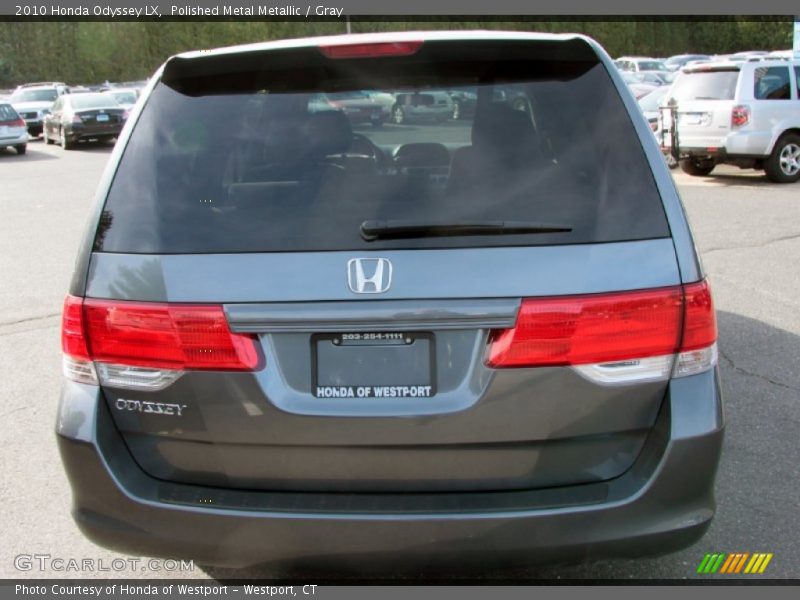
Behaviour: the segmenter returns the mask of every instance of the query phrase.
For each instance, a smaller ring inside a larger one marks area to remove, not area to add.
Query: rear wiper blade
[[[468,221],[452,223],[446,222],[403,220],[367,220],[362,223],[360,229],[362,238],[368,241],[382,239],[393,239],[456,236],[501,235],[558,233],[573,231],[570,225],[525,221]]]

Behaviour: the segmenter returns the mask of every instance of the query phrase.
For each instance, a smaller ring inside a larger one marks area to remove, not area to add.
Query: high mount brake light
[[[65,361],[65,370],[74,369],[78,364],[83,372],[89,370],[89,365],[97,366],[101,379],[112,379],[122,387],[162,389],[153,385],[173,382],[185,370],[251,371],[258,368],[261,357],[254,336],[232,333],[229,328],[222,307],[218,305],[183,305],[85,299],[68,296],[65,301],[62,325],[62,348],[69,365]]]
[[[328,58],[333,59],[369,58],[382,57],[408,56],[416,53],[422,45],[423,41],[405,41],[403,42],[390,42],[368,43],[333,45],[327,45],[319,46],[320,51]]]
[[[514,328],[492,332],[485,362],[490,368],[599,365],[606,369],[595,372],[597,380],[605,380],[612,374],[606,370],[613,367],[627,381],[637,380],[636,368],[658,374],[658,378],[670,375],[674,355],[678,355],[679,370],[683,354],[708,350],[704,357],[692,356],[692,360],[704,362],[706,369],[715,359],[716,324],[710,291],[706,282],[649,290],[577,296],[524,299]],[[587,369],[577,369],[585,374]]]

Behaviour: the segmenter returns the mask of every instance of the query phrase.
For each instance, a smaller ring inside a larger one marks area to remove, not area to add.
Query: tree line
[[[342,19],[314,21],[112,21],[52,21],[0,22],[0,87],[9,87],[23,82],[56,80],[74,84],[145,79],[169,56],[182,51],[285,38],[345,33],[347,25]],[[587,20],[572,18],[558,21],[524,17],[513,22],[492,18],[464,21],[449,16],[431,20],[387,20],[353,19],[350,25],[352,33],[399,30],[450,29],[493,29],[582,33],[597,39],[613,57],[625,54],[663,56],[684,53],[727,53],[750,49],[773,50],[792,48],[792,17],[732,17],[724,19],[675,19],[671,18]]]

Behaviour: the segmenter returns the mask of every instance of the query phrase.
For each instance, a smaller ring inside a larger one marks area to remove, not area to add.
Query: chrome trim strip
[[[438,329],[488,329],[513,327],[521,300],[509,299],[374,301],[299,303],[230,304],[223,307],[232,331],[256,333],[363,331],[371,330],[396,331],[433,328]]]

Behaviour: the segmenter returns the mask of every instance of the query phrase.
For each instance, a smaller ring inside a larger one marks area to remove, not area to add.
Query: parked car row
[[[12,146],[21,154],[26,151],[28,135],[35,137],[43,135],[46,143],[58,142],[66,149],[71,149],[78,141],[114,139],[120,132],[129,112],[138,101],[144,82],[130,82],[124,86],[107,83],[93,86],[69,86],[62,81],[28,83],[18,86],[0,105],[2,109],[0,123],[0,148]],[[24,135],[17,135],[20,127],[24,129]]]
[[[666,59],[638,56],[624,56],[616,59],[615,63],[620,70],[634,72],[643,72],[662,71],[677,72],[684,67],[703,63],[724,61],[737,62],[744,62],[756,60],[770,60],[775,59],[790,60],[794,56],[792,50],[767,51],[763,50],[749,50],[728,54],[718,54],[714,55],[691,53],[672,56]]]

